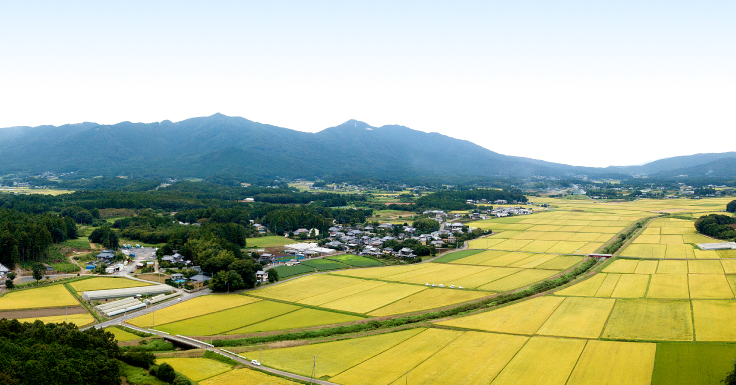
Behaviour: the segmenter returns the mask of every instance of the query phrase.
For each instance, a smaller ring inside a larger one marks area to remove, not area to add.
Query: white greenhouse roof
[[[137,287],[118,289],[87,291],[82,293],[82,298],[88,301],[109,299],[118,298],[129,297],[137,295],[156,295],[174,292],[174,288],[168,285],[165,285],[157,285]]]

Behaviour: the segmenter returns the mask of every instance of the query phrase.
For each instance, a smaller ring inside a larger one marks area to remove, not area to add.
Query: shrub
[[[127,352],[121,356],[121,360],[126,363],[130,365],[147,369],[153,365],[155,361],[156,357],[152,353],[148,352],[136,352]]]
[[[176,374],[173,367],[167,363],[163,363],[155,369],[155,373],[152,373],[158,378],[163,381],[168,383],[172,383],[176,378]]]

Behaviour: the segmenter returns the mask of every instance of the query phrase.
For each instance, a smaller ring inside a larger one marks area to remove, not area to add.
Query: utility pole
[[[65,322],[68,322],[68,307],[65,307]]]
[[[152,330],[155,326],[155,311],[153,311],[152,314],[152,328],[151,326]]]
[[[213,334],[213,326],[211,326],[211,339],[210,344],[212,344],[213,336],[212,338]]]
[[[316,356],[313,357],[314,361],[313,364],[313,368],[312,373],[310,379],[310,384],[312,384],[315,375],[316,363]]]

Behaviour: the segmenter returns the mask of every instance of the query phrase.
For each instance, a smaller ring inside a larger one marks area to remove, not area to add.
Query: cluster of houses
[[[409,258],[416,257],[411,249],[406,248],[396,251],[389,247],[383,247],[383,243],[394,240],[399,242],[409,239],[414,239],[423,244],[430,244],[440,247],[445,244],[457,242],[454,233],[461,232],[464,226],[460,223],[445,223],[442,229],[428,233],[419,234],[416,228],[409,226],[400,226],[401,230],[396,236],[387,234],[379,238],[377,234],[381,229],[393,234],[395,224],[385,223],[374,228],[369,225],[365,226],[345,227],[339,224],[329,228],[329,242],[323,246],[335,249],[371,256],[393,256]]]
[[[199,273],[186,279],[182,273],[176,273],[172,274],[170,279],[175,283],[181,285],[190,284],[196,289],[203,287],[207,281],[211,280],[212,278],[202,273],[200,266],[195,266],[191,268]]]
[[[186,266],[188,266],[192,264],[193,263],[189,260],[185,260],[183,255],[176,253],[172,255],[166,255],[161,258],[162,263],[167,262],[175,265],[176,264],[182,264]]]

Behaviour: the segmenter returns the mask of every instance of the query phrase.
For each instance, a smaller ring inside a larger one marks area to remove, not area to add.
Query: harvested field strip
[[[532,337],[521,349],[493,381],[491,385],[523,384],[528,385],[564,385],[573,369],[586,344],[585,340],[566,339],[546,337]],[[554,357],[554,359],[545,359],[545,357]]]
[[[409,372],[408,376],[414,384],[444,384],[485,385],[489,384],[523,346],[528,341],[527,337],[469,331],[463,334],[444,348]],[[394,384],[399,385],[404,384],[404,378],[399,378]],[[458,356],[466,358],[458,361]]]
[[[498,292],[502,292],[516,289],[537,282],[544,280],[558,273],[557,271],[545,270],[524,270],[497,280],[482,286],[478,289]]]
[[[365,281],[352,278],[328,274],[321,274],[317,275],[312,275],[260,289],[249,292],[249,294],[255,296],[296,302],[303,299],[364,282]],[[370,270],[372,269],[359,269],[354,271]]]
[[[650,343],[621,342],[611,341],[600,341],[594,340],[588,342],[567,383],[569,385],[594,385],[609,384],[646,385],[650,384],[653,372],[656,348],[656,344]]]
[[[544,296],[531,299],[486,312],[444,321],[437,323],[440,325],[495,332],[516,334],[533,335],[559,306],[565,298],[549,296]]]
[[[377,317],[407,313],[447,306],[469,301],[490,295],[493,293],[466,290],[431,288],[433,289],[424,290],[368,313],[369,316],[377,316]]]
[[[567,297],[563,302],[541,327],[536,334],[544,335],[585,338],[598,338],[600,335],[616,300],[604,298]]]
[[[360,292],[353,295],[323,304],[322,307],[351,312],[364,314],[408,296],[427,289],[425,287],[393,283],[389,283],[375,288]]]
[[[429,329],[405,341],[382,353],[377,355],[342,373],[329,380],[333,382],[349,385],[358,384],[373,384],[377,385],[390,384],[459,337],[463,332],[438,329]]]
[[[219,334],[227,332],[269,319],[299,309],[298,306],[268,301],[259,301],[251,304],[201,316],[171,323],[156,327],[156,329],[173,334],[178,334],[192,336],[203,336],[212,334]]]
[[[732,342],[736,341],[736,328],[733,327],[733,320],[736,319],[736,302],[729,300],[693,300],[692,302],[696,341],[725,341]]]
[[[231,370],[231,365],[226,364],[218,361],[206,358],[156,358],[156,364],[167,363],[173,367],[177,371],[195,381],[199,381],[227,372]]]
[[[55,307],[78,306],[79,302],[75,299],[63,285],[58,284],[56,285],[48,286],[37,288],[9,292],[0,298],[0,310],[8,310],[33,309]]]
[[[687,274],[656,274],[651,276],[647,298],[683,299],[688,299],[689,295],[688,278]]]
[[[689,274],[688,278],[690,298],[695,299],[731,299],[735,297],[730,287],[729,283],[724,275],[708,274]]]
[[[239,329],[228,332],[228,334],[240,334],[280,330],[302,328],[325,325],[336,324],[355,321],[364,319],[361,317],[345,314],[307,308],[303,308],[280,316]]]
[[[155,320],[156,325],[161,325],[216,312],[249,304],[260,301],[260,299],[237,294],[232,294],[228,295],[209,295],[197,297],[187,301],[155,311],[155,314],[151,313],[137,317],[127,322],[133,325],[146,328],[152,327]]]
[[[421,333],[427,329],[417,328],[396,332],[343,340],[262,351],[262,364],[301,375],[310,376],[312,372],[314,355],[319,357],[319,363],[316,367],[315,377],[320,378],[326,376],[332,377],[353,367]]]
[[[615,289],[611,295],[611,297],[618,298],[643,298],[646,294],[650,279],[650,275],[638,274],[622,274],[619,279]]]
[[[686,300],[623,299],[622,299],[617,301],[608,321],[602,337],[611,339],[640,340],[686,341],[693,341],[693,324],[690,306],[690,302]]]

